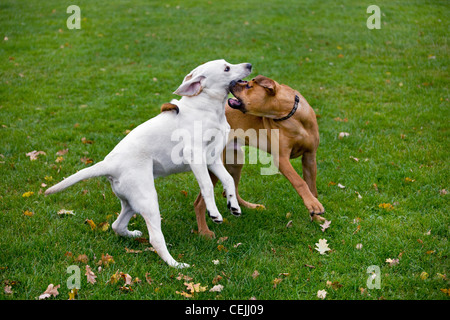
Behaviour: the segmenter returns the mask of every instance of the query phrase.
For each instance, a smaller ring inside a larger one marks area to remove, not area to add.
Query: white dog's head
[[[181,96],[187,96],[189,97],[196,96],[203,92],[208,92],[225,96],[229,93],[229,86],[231,82],[240,80],[246,77],[251,73],[252,65],[249,63],[231,64],[224,60],[221,59],[208,62],[199,66],[192,71],[184,78],[183,82],[174,93]]]

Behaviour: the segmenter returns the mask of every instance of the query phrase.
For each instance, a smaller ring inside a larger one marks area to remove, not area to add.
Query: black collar
[[[291,117],[296,111],[298,107],[299,99],[299,98],[296,94],[295,96],[295,101],[294,106],[290,113],[286,116],[278,119],[273,119],[273,121],[282,121],[287,119]]]

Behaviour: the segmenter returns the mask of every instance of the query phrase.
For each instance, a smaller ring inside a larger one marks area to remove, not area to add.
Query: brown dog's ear
[[[263,87],[267,90],[270,95],[275,95],[276,91],[276,83],[271,79],[261,75],[258,75],[257,77],[253,79],[254,82]]]

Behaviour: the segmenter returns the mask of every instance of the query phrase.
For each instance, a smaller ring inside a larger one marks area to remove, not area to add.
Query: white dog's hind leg
[[[241,211],[236,194],[236,190],[234,180],[228,172],[223,165],[221,161],[220,162],[216,162],[208,166],[208,169],[221,181],[226,195],[227,201],[227,206],[233,215],[239,216],[241,215]]]
[[[129,221],[134,214],[135,213],[131,206],[129,204],[127,200],[120,199],[122,207],[121,212],[116,220],[112,225],[112,228],[118,235],[128,237],[138,237],[142,236],[142,232],[138,230],[130,231],[127,228]]]
[[[150,243],[156,251],[159,256],[170,266],[177,268],[189,267],[188,264],[177,262],[170,254],[167,248],[166,243],[161,228],[161,219],[156,190],[154,184],[152,172],[143,171],[139,171],[140,177],[139,184],[134,183],[132,186],[130,183],[130,188],[128,192],[127,198],[130,205],[137,213],[138,211],[145,220],[149,233]]]

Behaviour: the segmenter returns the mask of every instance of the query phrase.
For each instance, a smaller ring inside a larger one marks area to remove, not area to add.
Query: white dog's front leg
[[[227,206],[233,215],[237,216],[241,216],[241,210],[237,199],[235,185],[233,178],[225,168],[222,162],[216,162],[208,166],[208,168],[222,183],[226,195],[227,201]],[[219,161],[220,159],[216,160]]]
[[[196,178],[198,182],[200,189],[202,195],[204,199],[208,215],[211,217],[214,222],[218,223],[222,223],[223,219],[217,208],[214,198],[214,187],[209,174],[206,164],[200,164],[190,163],[190,167]]]

